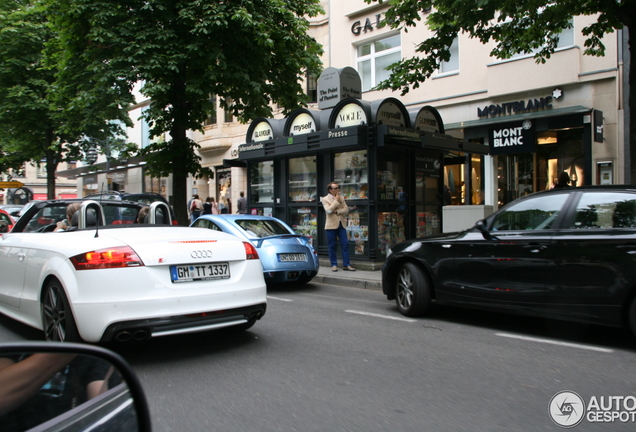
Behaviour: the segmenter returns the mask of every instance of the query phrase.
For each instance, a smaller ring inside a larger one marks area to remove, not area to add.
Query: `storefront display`
[[[289,159],[289,188],[288,192],[290,202],[315,202],[317,193],[316,157],[312,156],[308,157]]]
[[[274,200],[274,174],[273,161],[257,162],[251,166],[252,174],[251,172],[250,195],[250,203],[272,203]]]
[[[351,152],[339,153],[334,156],[334,180],[340,184],[341,189],[341,193],[345,199],[349,200],[368,199],[368,172],[366,151],[355,151]]]
[[[378,212],[378,231],[379,247],[381,255],[386,255],[389,248],[400,242],[406,240],[404,221],[404,215],[396,212]]]
[[[292,228],[297,234],[304,235],[311,237],[313,245],[316,246],[317,232],[317,218],[316,207],[292,207],[290,210],[290,224]]]

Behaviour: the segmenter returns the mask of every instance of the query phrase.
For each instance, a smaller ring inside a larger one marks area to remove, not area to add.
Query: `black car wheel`
[[[431,301],[431,289],[430,282],[427,276],[419,267],[412,263],[405,263],[398,271],[396,283],[396,303],[399,310],[403,315],[413,317],[423,315],[429,308]]]
[[[42,318],[46,341],[78,342],[81,341],[72,313],[70,309],[68,300],[59,281],[54,279],[47,284],[42,297]]]

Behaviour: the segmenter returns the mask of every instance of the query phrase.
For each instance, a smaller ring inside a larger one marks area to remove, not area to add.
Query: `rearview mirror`
[[[3,431],[77,431],[81,430],[139,432],[152,431],[147,402],[140,382],[128,364],[119,355],[100,347],[73,343],[39,342],[0,344],[0,423]]]
[[[486,225],[485,220],[479,220],[475,225],[475,229],[477,229],[482,235],[486,240],[496,240],[496,237],[491,234],[488,230]]]

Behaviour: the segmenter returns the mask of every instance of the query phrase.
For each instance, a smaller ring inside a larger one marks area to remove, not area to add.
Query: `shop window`
[[[381,254],[386,254],[389,248],[405,240],[408,234],[407,220],[408,212],[408,155],[400,153],[379,152],[377,160],[377,183],[379,200],[384,203],[378,207],[378,245]]]
[[[443,201],[444,205],[477,205],[484,204],[484,184],[483,180],[484,172],[483,156],[474,154],[456,153],[445,156],[444,163],[444,186]]]
[[[401,60],[401,37],[399,34],[357,46],[357,69],[362,81],[362,90],[366,91],[370,90],[382,81],[390,77],[390,73],[387,69],[388,66]]]
[[[334,158],[334,177],[333,181],[339,183],[341,193],[346,200],[368,199],[368,177],[367,156],[366,151],[355,151],[336,154]]]
[[[250,165],[250,188],[251,194],[250,199],[250,203],[254,204],[263,203],[274,203],[274,161],[262,161]]]
[[[449,48],[450,53],[450,57],[448,61],[444,61],[440,62],[439,74],[444,74],[455,73],[459,71],[459,45],[458,38],[456,37]]]
[[[290,208],[290,224],[293,230],[298,234],[307,236],[312,238],[312,243],[316,248],[317,230],[317,214],[315,206],[303,206],[301,207],[294,207]]]
[[[288,194],[290,202],[315,202],[317,194],[316,173],[316,161],[314,156],[308,156],[308,157],[289,159],[289,187]]]

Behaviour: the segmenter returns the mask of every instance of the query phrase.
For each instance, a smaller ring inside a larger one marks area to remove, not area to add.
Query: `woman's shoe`
[[[356,271],[356,269],[350,266],[346,266],[348,267],[343,267],[343,270],[348,271]]]
[[[337,266],[332,266],[332,270],[333,272],[337,272],[338,270]]]

